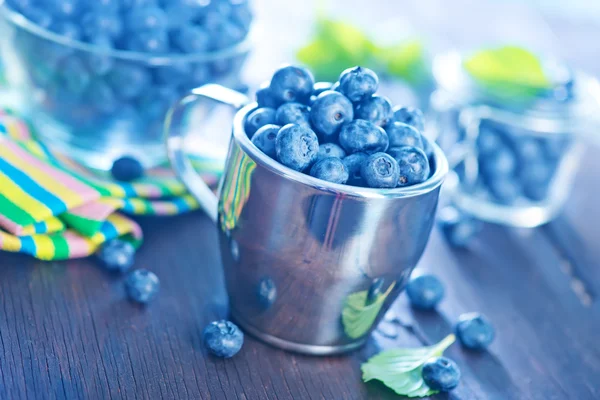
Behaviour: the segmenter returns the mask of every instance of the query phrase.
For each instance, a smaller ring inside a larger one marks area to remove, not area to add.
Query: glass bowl
[[[9,9],[0,1],[0,47],[8,84],[2,105],[14,108],[31,120],[36,137],[50,147],[92,168],[107,170],[111,168],[113,161],[125,155],[135,157],[147,168],[167,160],[162,135],[163,120],[170,105],[192,88],[211,82],[234,88],[240,87],[240,70],[252,46],[252,31],[240,42],[228,48],[205,53],[157,55],[130,51],[109,49],[60,36],[31,22],[20,14]]]
[[[437,140],[447,153],[453,173],[448,178],[446,188],[450,201],[463,211],[484,221],[519,227],[536,227],[553,219],[560,211],[570,192],[584,147],[585,138],[592,138],[600,125],[597,115],[600,108],[600,85],[597,80],[585,74],[551,66],[554,72],[560,71],[565,81],[546,93],[532,97],[501,98],[481,90],[462,68],[463,59],[460,53],[451,52],[435,58],[433,70],[438,89],[431,97],[431,105],[436,121]]]

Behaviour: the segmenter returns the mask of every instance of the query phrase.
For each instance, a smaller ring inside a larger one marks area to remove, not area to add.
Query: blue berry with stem
[[[370,154],[387,151],[389,140],[387,134],[381,127],[377,126],[371,122],[366,120],[356,119],[342,126],[339,136],[339,143],[347,153],[363,152]]]
[[[297,171],[302,171],[307,168],[316,160],[319,148],[319,143],[316,134],[310,129],[303,126],[288,124],[280,129],[276,138],[276,151],[277,159],[284,165]]]
[[[310,108],[304,104],[293,102],[283,104],[276,110],[276,121],[278,125],[283,126],[291,123],[303,126],[310,128]]]
[[[374,95],[361,101],[355,105],[354,118],[367,120],[378,126],[382,127],[387,125],[393,117],[392,106],[390,100],[383,96]]]
[[[232,322],[224,320],[211,322],[203,331],[203,342],[209,352],[218,357],[227,358],[231,358],[241,350],[244,340],[243,332]]]
[[[279,103],[290,102],[294,102],[307,103],[312,93],[314,83],[314,79],[310,71],[305,68],[294,66],[286,66],[277,70],[273,76],[270,85],[271,93]]]
[[[317,161],[324,158],[333,157],[341,159],[345,158],[346,154],[342,148],[336,144],[332,143],[324,143],[319,145],[319,150],[317,156]]]
[[[341,74],[339,78],[339,86],[338,90],[354,103],[358,103],[372,96],[378,90],[379,83],[377,75],[371,70],[364,67],[357,66],[355,67],[346,69]]]
[[[97,256],[104,266],[107,269],[111,271],[124,272],[128,270],[133,266],[135,259],[135,247],[130,243],[120,239],[113,239],[103,244],[97,252]]]
[[[447,392],[457,387],[459,383],[461,375],[460,369],[454,361],[445,357],[435,357],[424,363],[421,371],[423,380],[430,389],[438,391]]]
[[[143,166],[141,164],[138,160],[130,156],[124,156],[114,161],[111,169],[111,173],[114,179],[118,181],[126,182],[130,182],[137,179],[141,178],[143,176],[144,172]]]
[[[345,184],[347,181],[349,176],[344,164],[340,158],[334,157],[329,157],[318,160],[311,168],[310,173],[311,176],[330,182],[340,184]]]
[[[152,272],[145,269],[138,269],[129,273],[125,281],[125,285],[127,293],[130,299],[138,303],[145,304],[152,300],[158,293],[160,289],[160,282],[157,276]]]
[[[244,126],[247,135],[251,138],[258,129],[268,124],[277,124],[276,115],[276,110],[271,108],[258,108],[251,112],[246,118]]]
[[[280,128],[279,125],[267,124],[258,129],[252,137],[251,140],[254,145],[264,153],[275,160],[276,155],[275,144],[277,135]]]
[[[349,174],[347,184],[355,186],[365,186],[366,183],[362,176],[361,169],[363,164],[369,156],[369,155],[365,153],[359,152],[347,156],[342,160]]]
[[[419,309],[426,310],[434,309],[443,298],[445,293],[445,290],[443,285],[438,278],[433,275],[427,274],[412,276],[406,287],[406,292],[412,306]]]
[[[344,124],[354,120],[354,112],[352,104],[345,96],[340,93],[332,91],[322,91],[312,104],[310,112],[310,120],[314,129],[322,142],[330,142],[337,141],[340,129]]]
[[[416,147],[403,146],[391,149],[388,152],[397,162],[399,166],[399,175],[398,186],[402,187],[414,185],[423,182],[429,178],[430,172],[430,168],[429,161],[424,151]]]
[[[364,180],[367,186],[373,188],[392,188],[396,187],[398,181],[399,173],[398,165],[394,158],[387,154],[382,152],[378,152],[368,156],[361,166],[361,176]]]
[[[400,106],[393,109],[394,113],[393,117],[395,121],[407,124],[412,126],[420,132],[424,132],[424,119],[422,111],[418,109],[413,107]]]
[[[423,142],[422,136],[419,131],[412,126],[404,123],[393,121],[384,128],[389,138],[390,148],[405,146],[417,147],[423,149]]]
[[[489,320],[483,315],[479,313],[468,313],[460,316],[455,328],[456,335],[463,346],[473,350],[482,350],[487,348],[493,341],[495,337],[495,329]]]

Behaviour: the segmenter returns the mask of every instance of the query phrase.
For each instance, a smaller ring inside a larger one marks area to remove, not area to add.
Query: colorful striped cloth
[[[105,241],[121,236],[137,246],[141,245],[142,233],[136,222],[116,212],[120,211],[130,214],[173,215],[189,211],[198,207],[197,203],[166,166],[147,171],[145,177],[133,183],[114,182],[91,171],[62,156],[54,153],[31,137],[29,124],[11,113],[0,111],[0,250],[26,253],[43,260],[53,260],[82,257],[92,254]],[[195,159],[194,164],[209,184],[216,185],[222,167],[221,162],[215,160]]]

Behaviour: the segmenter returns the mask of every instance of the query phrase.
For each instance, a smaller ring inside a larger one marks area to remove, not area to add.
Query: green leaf
[[[499,48],[479,51],[464,61],[464,68],[478,83],[493,94],[497,94],[503,97],[524,97],[535,96],[539,91],[551,88],[551,83],[545,74],[540,59],[534,54],[525,49],[514,46],[507,46]]]
[[[413,40],[383,48],[378,51],[378,57],[386,67],[388,73],[393,76],[401,78],[412,83],[416,83],[423,80],[428,71],[426,65],[424,48],[422,42],[418,40]]]
[[[437,391],[431,390],[424,382],[421,375],[423,365],[429,358],[441,356],[446,349],[455,341],[455,336],[450,334],[440,342],[432,346],[417,348],[402,348],[386,350],[370,358],[367,362],[362,364],[361,369],[363,373],[363,381],[367,382],[371,380],[379,380],[400,395],[411,397],[424,397],[437,393]]]
[[[375,300],[368,305],[367,302],[368,291],[362,291],[350,294],[347,298],[342,313],[342,321],[345,333],[351,338],[355,339],[360,337],[369,331],[376,319],[382,307],[385,300],[392,290],[395,284],[391,284],[385,293],[379,294]]]

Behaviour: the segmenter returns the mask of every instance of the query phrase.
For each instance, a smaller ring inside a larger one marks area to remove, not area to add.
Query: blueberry
[[[256,93],[256,99],[259,107],[278,108],[281,103],[274,97],[272,93],[268,83],[264,83],[259,89]]]
[[[422,111],[416,108],[410,107],[397,107],[393,109],[394,113],[394,120],[398,122],[405,123],[414,127],[420,132],[424,132],[424,119]]]
[[[105,11],[108,10],[114,12],[115,12],[119,11],[120,5],[120,0],[96,0],[93,2],[88,2],[90,3],[86,5],[95,10],[101,11]]]
[[[271,92],[274,98],[280,103],[289,102],[294,102],[307,103],[313,90],[314,79],[311,73],[305,68],[294,66],[286,66],[277,70],[273,76],[270,85]]]
[[[110,72],[114,64],[114,57],[90,53],[86,55],[84,60],[88,69],[96,75],[103,76]],[[109,51],[113,48],[113,41],[107,36],[100,35],[88,40],[89,43],[94,45],[101,49]]]
[[[149,30],[133,33],[132,32],[128,38],[126,49],[133,51],[147,53],[157,53],[155,54],[167,53],[169,49],[169,43],[167,33],[160,30]]]
[[[91,77],[84,64],[80,58],[73,56],[64,60],[60,65],[60,71],[64,85],[63,88],[70,93],[78,95],[82,94],[90,83]]]
[[[211,50],[219,50],[223,49],[228,48],[240,42],[244,37],[246,33],[241,27],[233,23],[229,22],[225,22],[220,24],[216,30],[210,31],[211,35]]]
[[[393,188],[397,186],[399,175],[399,168],[397,163],[394,158],[385,153],[379,152],[370,155],[363,163],[361,167],[361,175],[368,187],[375,188]]]
[[[174,45],[184,53],[198,53],[207,51],[210,47],[211,37],[203,28],[191,25],[187,25],[175,31],[172,35],[172,41]]]
[[[346,155],[345,151],[339,146],[333,143],[324,143],[319,146],[319,150],[317,156],[317,161],[324,158],[333,157],[343,159]]]
[[[342,72],[339,78],[339,91],[354,103],[357,103],[372,96],[378,90],[378,77],[371,69],[358,66],[357,67],[349,68]]]
[[[22,10],[21,12],[27,19],[39,26],[46,29],[49,29],[53,21],[51,15],[45,11],[39,8],[35,7],[30,7]]]
[[[540,144],[536,139],[529,137],[525,137],[515,141],[514,148],[520,161],[525,164],[542,158],[543,154],[542,148]]]
[[[271,124],[267,124],[258,129],[251,139],[252,143],[265,154],[274,159],[276,158],[275,144],[278,131],[279,131],[280,127],[276,125]]]
[[[387,135],[383,129],[366,120],[357,119],[343,125],[339,135],[339,143],[348,153],[363,152],[370,154],[386,151],[389,144],[389,140]]]
[[[61,19],[67,19],[71,18],[78,12],[79,8],[79,0],[43,0],[42,4],[48,12],[52,14],[55,17]]]
[[[218,357],[228,358],[232,357],[239,352],[242,347],[244,340],[244,336],[241,330],[232,322],[224,320],[211,322],[204,330],[203,333],[203,342],[207,349],[213,354]]]
[[[277,109],[276,116],[276,121],[278,125],[283,126],[291,123],[303,126],[310,128],[310,108],[307,106],[300,103],[290,102],[282,105]]]
[[[263,309],[267,309],[271,307],[276,300],[277,296],[277,289],[275,284],[272,279],[267,277],[261,279],[258,285],[257,295],[259,303]]]
[[[185,88],[192,88],[200,86],[210,81],[211,77],[211,72],[207,63],[199,63],[191,66],[191,71],[183,83],[189,85]]]
[[[124,272],[133,266],[135,259],[135,247],[130,243],[120,239],[113,239],[103,244],[97,253],[97,257],[101,260],[106,269],[113,271]]]
[[[316,98],[312,105],[310,113],[310,120],[315,131],[323,142],[329,142],[336,141],[342,125],[353,120],[354,114],[352,104],[345,96],[340,93],[332,91],[324,91]]]
[[[349,174],[340,158],[334,157],[328,157],[317,161],[312,167],[310,171],[311,176],[330,182],[341,184],[345,184],[348,180]]]
[[[95,36],[106,36],[112,39],[116,39],[120,37],[123,31],[123,26],[122,21],[118,15],[110,12],[89,12],[84,14],[81,20],[81,27],[84,34],[88,40],[92,40]]]
[[[78,25],[70,22],[60,21],[56,21],[50,26],[50,30],[70,40],[77,41],[81,38],[81,33]]]
[[[124,156],[114,161],[111,169],[111,173],[114,179],[120,181],[125,182],[129,182],[140,178],[143,176],[144,172],[143,166],[141,164],[138,160],[132,157],[128,156]]]
[[[277,159],[284,165],[297,171],[302,171],[311,165],[316,159],[318,153],[319,145],[318,139],[315,133],[308,128],[296,125],[290,124],[281,128],[278,133],[276,140],[276,149]]]
[[[411,278],[406,287],[406,292],[412,306],[419,309],[426,310],[434,309],[444,296],[445,292],[444,286],[436,276],[427,274],[428,275],[420,275]]]
[[[149,72],[142,66],[129,63],[118,63],[113,67],[111,71],[107,76],[107,81],[110,85],[118,97],[124,100],[130,100],[140,95],[150,85],[151,77]]]
[[[381,127],[386,126],[393,116],[391,102],[386,97],[374,95],[368,98],[367,98],[356,104],[355,109],[355,118],[367,120],[372,122],[376,125]]]
[[[523,194],[528,198],[534,201],[542,201],[546,199],[548,195],[548,192],[553,174],[553,164],[542,160],[533,160],[533,161],[525,165],[521,168],[521,172],[519,176],[523,189]]]
[[[177,87],[187,83],[188,80],[191,73],[192,67],[189,63],[183,62],[168,65],[160,66],[155,68],[153,75],[154,79],[158,84],[163,85],[168,85],[173,87]]]
[[[499,147],[503,146],[503,142],[498,132],[494,130],[489,128],[481,127],[477,139],[477,150],[479,155],[486,157],[494,153]]]
[[[247,135],[251,138],[258,129],[268,124],[276,124],[276,110],[271,108],[257,108],[249,114],[246,118],[244,126]]]
[[[155,85],[146,91],[145,91],[137,101],[137,106],[141,114],[145,117],[151,120],[163,120],[169,108],[178,100],[179,96],[176,90],[171,86],[167,85],[163,86]]]
[[[248,32],[250,28],[253,19],[253,15],[248,3],[243,3],[241,4],[236,4],[232,7],[230,16],[230,20],[235,24],[244,30],[244,32]]]
[[[127,293],[131,300],[140,303],[147,303],[151,300],[158,294],[160,287],[160,283],[158,277],[152,272],[145,269],[139,269],[131,272],[127,277],[125,283]]]
[[[460,370],[454,361],[445,357],[437,357],[429,360],[422,366],[422,377],[425,383],[430,389],[445,392],[447,392],[457,387],[461,376]]]
[[[423,182],[429,178],[430,172],[429,162],[426,155],[423,150],[415,147],[404,146],[390,149],[389,152],[397,162],[399,166],[399,175],[398,186],[402,187],[417,184]]]
[[[507,177],[513,175],[517,167],[517,161],[515,155],[511,150],[504,146],[497,148],[495,153],[489,155],[484,157],[480,157],[480,167],[485,177],[491,180],[500,177]]]
[[[404,146],[409,146],[424,149],[422,136],[417,129],[410,125],[403,123],[394,121],[385,127],[385,130],[388,136],[390,148]]]
[[[5,3],[10,9],[23,13],[23,11],[28,9],[32,7],[34,0],[5,0]]]
[[[495,335],[495,330],[489,320],[484,315],[477,313],[468,313],[460,316],[455,328],[456,334],[462,345],[470,349],[477,350],[482,350],[488,347],[494,339]]]
[[[520,196],[520,187],[515,180],[517,179],[510,177],[500,177],[491,178],[486,181],[486,185],[490,193],[495,201],[501,204],[508,205],[514,204]]]
[[[451,246],[459,248],[467,247],[470,242],[482,229],[482,223],[479,221],[461,212],[454,207],[448,206],[439,211],[438,222],[444,236]]]
[[[347,156],[342,160],[345,165],[347,170],[349,174],[349,178],[347,184],[355,186],[365,186],[366,183],[362,177],[361,168],[364,163],[369,156],[369,155],[365,153],[359,152]]]
[[[108,85],[100,79],[94,79],[87,88],[85,94],[85,99],[88,104],[95,108],[100,112],[109,113],[113,112],[119,106],[114,93],[110,86]]]
[[[159,31],[164,32],[168,27],[168,20],[167,16],[163,10],[156,6],[148,6],[144,7],[137,7],[132,9],[128,14],[126,18],[127,27],[129,31]]]
[[[566,135],[556,135],[556,137],[551,137],[543,140],[542,145],[544,153],[548,159],[555,160],[561,158],[564,153],[568,150],[570,146],[572,141],[570,137]]]

